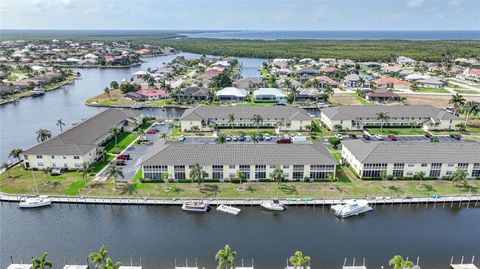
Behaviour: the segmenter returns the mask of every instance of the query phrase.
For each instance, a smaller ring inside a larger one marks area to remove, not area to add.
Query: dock
[[[241,211],[241,209],[230,206],[227,206],[223,204],[219,205],[218,205],[216,209],[223,212],[235,215],[238,215]]]
[[[478,269],[478,267],[474,264],[475,258],[475,256],[472,256],[470,263],[464,263],[464,256],[462,256],[460,262],[461,263],[454,263],[454,257],[451,258],[450,267],[452,269]]]
[[[87,269],[90,267],[87,265],[66,265],[62,268],[65,269]]]
[[[12,264],[8,266],[7,269],[29,269],[31,268],[33,264]]]
[[[202,201],[206,202],[210,205],[217,206],[221,205],[230,206],[257,206],[272,199],[219,199],[205,198],[201,199],[187,198],[175,198],[171,199],[151,198],[146,197],[142,198],[96,197],[50,196],[52,203],[69,204],[93,204],[116,205],[153,205],[182,206],[185,202],[192,201]],[[366,199],[370,205],[388,205],[433,204],[452,207],[455,204],[478,207],[480,204],[480,195],[467,195],[465,196],[452,196],[430,197],[376,197],[372,198],[356,197],[337,199],[290,198],[286,199],[280,199],[281,203],[288,206],[328,206],[342,203],[346,200],[351,199]],[[0,194],[0,202],[18,202],[25,195],[16,195]]]

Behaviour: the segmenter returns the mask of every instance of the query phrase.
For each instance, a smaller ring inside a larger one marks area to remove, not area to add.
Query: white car
[[[342,134],[336,134],[335,137],[337,137],[337,138],[342,140],[344,137]]]
[[[374,136],[377,140],[383,140],[386,138],[384,136],[377,134]]]
[[[264,137],[264,140],[267,141],[271,141],[271,136],[268,134],[267,133]]]
[[[181,135],[178,139],[180,141],[184,141],[185,140],[185,136]]]

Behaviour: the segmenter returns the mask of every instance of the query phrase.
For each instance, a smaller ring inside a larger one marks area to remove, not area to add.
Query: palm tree
[[[289,91],[291,95],[293,100],[292,99],[292,103],[295,103],[296,99],[296,98],[299,93],[298,87],[294,86],[291,86],[289,89]]]
[[[63,130],[63,126],[65,126],[65,123],[61,120],[63,119],[58,119],[56,123],[56,126],[59,126],[61,133]]]
[[[215,256],[215,260],[218,262],[217,269],[223,269],[221,268],[230,269],[235,269],[235,259],[237,255],[237,251],[232,251],[229,245],[227,243],[224,248],[219,250]]]
[[[37,138],[36,138],[38,142],[43,142],[51,138],[52,136],[52,132],[46,129],[40,129],[35,133],[37,134]]]
[[[256,134],[252,134],[251,137],[251,139],[254,144],[258,143],[260,139],[259,135],[255,133]]]
[[[257,130],[259,129],[260,125],[263,121],[263,117],[259,114],[254,114],[252,119],[254,124],[255,125],[257,126]]]
[[[94,264],[95,264],[96,268],[100,268],[103,267],[106,261],[108,255],[108,251],[106,250],[105,249],[105,245],[102,245],[99,250],[98,252],[94,252],[90,253],[89,257],[89,261]]]
[[[198,126],[192,126],[191,128],[191,132],[192,130],[196,135],[198,131],[199,133],[200,129]]]
[[[303,253],[300,251],[296,251],[294,255],[290,257],[290,261],[292,265],[293,265],[295,269],[307,269],[308,267],[309,262],[310,264],[311,258],[308,256],[303,256]]]
[[[121,265],[121,263],[120,262],[116,262],[114,263],[111,258],[107,258],[105,261],[105,265],[99,269],[119,269]]]
[[[479,108],[475,102],[473,101],[469,101],[465,103],[464,110],[466,114],[465,125],[468,125],[469,118],[470,114],[472,114],[474,115],[479,113]]]
[[[323,98],[325,102],[328,102],[330,97],[334,95],[334,91],[331,86],[330,84],[326,84],[323,90]]]
[[[104,93],[109,97],[107,98],[111,99],[110,92],[112,91],[107,87],[104,88]]]
[[[277,186],[279,187],[283,179],[283,171],[281,167],[277,166],[273,172],[271,176],[272,180],[276,181],[277,182]]]
[[[237,170],[236,173],[236,177],[239,181],[240,185],[241,184],[243,183],[241,182],[245,180],[245,173],[241,172],[243,171]]]
[[[17,158],[20,163],[21,159],[20,157],[23,151],[22,149],[16,148],[17,149],[12,149],[9,154],[9,157]]]
[[[117,81],[113,81],[110,83],[110,87],[113,89],[118,89],[119,87],[119,85]]]
[[[459,169],[452,174],[450,178],[451,178],[452,184],[456,185],[457,186],[466,186],[468,182],[467,180],[468,176],[468,174],[465,170]]]
[[[117,178],[120,177],[123,179],[124,177],[124,175],[122,171],[117,165],[113,164],[109,166],[106,172],[107,179],[111,179],[112,178],[114,179],[115,187],[116,189],[117,187]]]
[[[235,117],[234,113],[229,113],[227,116],[227,123],[231,125],[233,131],[234,125]]]
[[[464,106],[466,101],[463,97],[463,96],[458,93],[457,92],[454,96],[453,94],[451,98],[448,103],[453,105],[455,110],[454,109],[454,114],[456,114],[457,110]]]
[[[205,178],[207,174],[200,165],[201,164],[195,163],[190,169],[190,171],[189,176],[192,181],[192,182],[196,182],[200,185],[203,181]]]
[[[389,122],[388,121],[390,117],[389,117],[387,112],[378,112],[377,114],[376,112],[377,120],[378,120],[382,121],[381,122],[381,130],[383,130],[383,126],[385,122]]]
[[[90,171],[90,166],[88,162],[83,162],[81,165],[80,171],[82,172],[82,176],[84,180],[84,186],[86,189],[87,185],[87,181],[86,179],[88,175],[88,174]]]
[[[222,134],[223,135],[221,135],[216,138],[216,142],[220,144],[225,144],[226,142],[226,136]]]
[[[439,140],[438,136],[431,136],[430,138],[430,142],[434,143],[438,143],[439,141]]]
[[[402,256],[398,255],[396,255],[389,261],[389,265],[394,266],[394,269],[402,269],[409,268],[413,267],[413,263],[411,261],[407,261],[402,258]]]
[[[40,258],[32,258],[32,263],[34,264],[30,267],[33,269],[41,269],[50,268],[53,266],[53,262],[46,260],[46,258],[48,254],[46,251]]]
[[[421,188],[423,187],[423,184],[422,183],[425,177],[425,172],[421,171],[419,171],[415,173],[413,177],[416,180],[420,180],[420,182],[418,186],[416,187]]]
[[[120,134],[120,131],[116,126],[112,126],[109,130],[109,134],[113,136],[114,136],[115,145],[113,146],[116,147],[117,145],[117,135]]]

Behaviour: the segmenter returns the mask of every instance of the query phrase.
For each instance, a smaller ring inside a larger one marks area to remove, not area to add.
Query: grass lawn
[[[173,101],[175,100],[171,99],[162,99],[158,100],[152,101],[147,101],[141,104],[147,105],[160,106],[164,106],[170,104],[174,104]]]
[[[235,129],[229,128],[221,128],[223,129],[219,129],[218,133],[220,134],[231,135],[239,135],[243,133],[244,135],[249,136],[259,133],[261,134],[265,134],[267,133],[271,135],[275,135],[275,129],[273,128],[261,128],[257,130],[256,128],[244,128],[246,129],[238,128],[233,128]]]
[[[480,90],[475,90],[463,89],[459,90],[461,89],[456,89],[455,92],[457,92],[461,94],[480,94]]]
[[[433,93],[449,93],[450,91],[446,90],[448,89],[438,88],[429,88],[423,87],[419,89],[418,92]]]
[[[383,128],[383,130],[379,127],[370,127],[366,130],[371,134],[374,135],[376,134],[389,135],[425,135],[425,131],[424,131],[420,128],[412,128],[408,127],[402,128],[393,128],[391,127],[387,128]]]
[[[355,93],[351,93],[351,96],[356,100],[363,105],[372,105],[372,103],[371,103],[365,99],[359,96]]]
[[[82,195],[92,196],[121,197],[203,198],[209,197],[228,198],[269,198],[277,196],[277,183],[245,183],[245,191],[237,191],[238,184],[228,183],[204,183],[200,185],[196,183],[169,183],[170,192],[164,192],[165,183],[142,183],[136,180],[131,184],[119,184],[119,188],[115,190],[113,180],[105,183],[89,184],[86,190],[82,190],[83,184],[81,173],[72,172],[57,176],[47,176],[41,171],[36,171],[35,175],[38,183],[40,193],[50,195],[68,195],[73,196],[78,195],[81,189]],[[468,188],[460,188],[453,186],[450,182],[442,180],[424,181],[427,187],[417,191],[418,181],[411,180],[405,181],[387,181],[388,190],[382,189],[386,182],[376,181],[364,181],[358,180],[350,181],[343,172],[345,168],[339,168],[338,181],[334,183],[324,182],[286,182],[281,184],[278,193],[280,198],[294,198],[309,197],[316,198],[339,197],[348,197],[401,196],[405,195],[416,196],[468,194],[470,187],[471,192],[477,194],[480,190],[480,180],[470,180]],[[15,167],[9,171],[10,178],[7,173],[0,174],[0,192],[16,194],[32,194],[33,184],[31,171],[27,171],[20,167]]]
[[[476,125],[475,126],[470,124],[467,127],[467,132],[470,134],[480,134],[480,126]]]

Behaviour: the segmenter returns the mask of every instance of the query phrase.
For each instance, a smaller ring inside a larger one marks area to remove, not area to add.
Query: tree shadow
[[[203,185],[199,188],[199,192],[203,194],[207,197],[214,197],[218,194],[219,190],[219,189],[218,185],[210,184],[207,184]]]
[[[282,184],[281,186],[280,184],[280,190],[284,193],[288,195],[298,194],[298,192],[295,186],[293,185]]]
[[[172,186],[174,187],[169,187],[169,192],[177,193],[177,194],[181,192],[184,192],[184,190],[176,186]]]
[[[423,189],[429,192],[435,192],[436,190],[432,185],[426,184],[422,184],[422,189]]]
[[[399,187],[395,186],[389,186],[388,189],[392,191],[393,191],[398,194],[399,192],[400,194],[401,190]]]
[[[88,184],[88,187],[97,189],[102,188],[105,186],[106,182],[104,181],[93,181]]]
[[[251,185],[248,185],[245,190],[251,193],[252,193],[259,191]]]
[[[127,183],[126,183],[122,185],[119,190],[120,190],[119,193],[123,195],[124,194],[133,194],[137,193],[137,190],[135,184]]]

